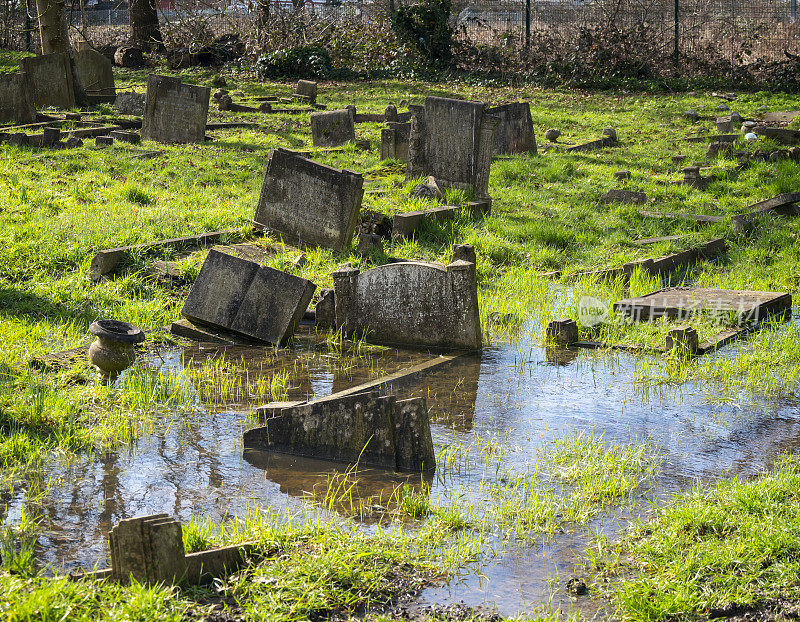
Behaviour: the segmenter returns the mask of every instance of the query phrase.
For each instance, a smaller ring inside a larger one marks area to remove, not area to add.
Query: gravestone
[[[255,262],[212,249],[204,263],[180,313],[190,321],[223,329],[261,341],[276,344],[284,343],[292,334],[307,308],[316,286],[308,280],[261,265]]]
[[[647,198],[646,193],[637,191],[632,191],[617,189],[610,189],[601,198],[602,203],[607,204],[618,202],[624,203],[643,204],[647,202]]]
[[[11,123],[20,125],[36,122],[36,113],[28,89],[27,82],[23,73],[14,73],[10,74],[0,74],[0,123]]]
[[[537,153],[537,145],[530,110],[530,104],[518,102],[506,104],[487,109],[487,114],[497,116],[500,120],[494,135],[494,154]]]
[[[424,106],[410,106],[412,117],[411,135],[409,144],[406,180],[424,176],[433,176],[446,187],[450,186],[471,190],[479,197],[487,197],[495,130],[500,121],[498,117],[487,114],[485,104],[481,102],[456,100],[427,96]]]
[[[131,91],[117,92],[114,106],[114,110],[118,113],[124,115],[143,116],[146,104],[146,95],[143,93],[139,93]]]
[[[243,446],[315,458],[404,471],[422,472],[435,470],[435,457],[426,402],[424,398],[397,400],[394,395],[382,396],[374,391],[339,397],[324,398],[308,403],[278,403],[259,409],[259,416],[266,418],[264,426],[245,432]]]
[[[563,346],[568,346],[578,340],[579,336],[579,330],[576,321],[568,318],[552,320],[546,328],[546,340],[556,343]]]
[[[109,533],[109,545],[111,561],[112,575],[117,581],[135,580],[142,583],[155,583],[160,582],[173,583],[180,580],[185,571],[185,557],[181,523],[163,514],[157,514],[148,516],[121,520]]]
[[[383,160],[392,158],[401,161],[408,161],[408,151],[411,132],[411,123],[401,123],[389,122],[387,128],[381,129],[381,159]]]
[[[295,94],[303,98],[307,98],[310,103],[315,103],[317,96],[317,82],[304,80],[299,80],[295,90]]]
[[[37,108],[54,107],[68,110],[76,105],[71,56],[66,53],[55,53],[41,56],[23,58],[20,63],[21,70],[25,74],[33,105]]]
[[[353,118],[348,110],[335,110],[333,111],[315,112],[310,115],[313,145],[319,147],[337,147],[349,141],[355,141],[355,128]]]
[[[204,142],[210,96],[210,88],[184,84],[177,78],[152,74],[148,78],[145,112],[143,117],[142,138],[168,144],[177,143],[195,143]]]
[[[279,148],[271,152],[258,204],[254,218],[255,222],[283,235],[287,243],[330,248],[339,251],[349,248],[354,233],[363,196],[363,176],[351,171],[337,169],[309,160],[290,150]]]
[[[84,96],[89,103],[115,102],[116,94],[112,61],[93,49],[86,49],[73,53],[73,59],[77,81]]]
[[[361,273],[357,268],[344,267],[333,273],[335,296],[336,326],[348,337],[363,335],[371,342],[422,347],[477,349],[482,347],[482,334],[479,315],[475,264],[458,260],[446,266],[421,262],[402,262],[384,265]]]

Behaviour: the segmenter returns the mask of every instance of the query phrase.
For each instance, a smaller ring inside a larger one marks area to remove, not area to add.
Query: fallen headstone
[[[498,117],[500,121],[495,131],[493,152],[496,154],[537,153],[537,147],[529,103],[518,102],[500,105],[487,109],[485,113]]]
[[[137,144],[140,142],[141,138],[139,134],[135,132],[120,130],[115,130],[110,132],[109,136],[114,139],[132,144]]]
[[[800,130],[795,130],[777,127],[770,127],[761,125],[757,125],[753,128],[753,132],[757,135],[785,145],[800,145]]]
[[[0,123],[28,124],[36,121],[36,112],[29,91],[25,75],[21,73],[12,73],[10,74],[0,74]]]
[[[604,194],[601,199],[604,204],[610,204],[616,202],[639,204],[643,204],[647,202],[647,198],[646,193],[642,192],[615,189],[611,189]]]
[[[311,113],[310,117],[313,145],[319,147],[336,147],[350,141],[355,141],[355,129],[352,115],[346,109]]]
[[[206,259],[181,311],[182,315],[193,322],[213,326],[268,343],[281,344],[291,337],[307,308],[316,286],[308,280],[212,249]]]
[[[412,124],[406,175],[407,180],[430,175],[435,177],[444,188],[450,186],[471,190],[478,198],[487,196],[495,130],[500,121],[497,117],[487,114],[485,105],[481,102],[456,100],[427,96],[424,106],[411,106]]]
[[[344,267],[333,273],[336,310],[336,324],[346,337],[364,335],[370,342],[421,347],[440,347],[470,349],[479,349],[482,345],[482,336],[478,306],[475,264],[456,260],[447,266],[418,262],[403,262],[384,265],[362,273],[356,268]]]
[[[33,105],[37,108],[54,107],[68,110],[76,105],[71,57],[67,53],[55,53],[40,56],[23,58],[20,62],[20,67],[25,75]]]
[[[768,125],[777,124],[786,124],[790,123],[796,118],[800,117],[800,111],[780,111],[776,112],[768,112],[764,114],[762,119],[763,123]]]
[[[599,139],[567,148],[566,152],[570,153],[590,151],[600,149],[607,147],[614,146],[617,142],[616,132],[610,128],[605,129],[607,130],[603,130],[603,137]]]
[[[381,130],[381,159],[394,159],[404,161],[408,161],[408,150],[411,131],[411,123],[396,123],[392,122],[387,124],[389,127]]]
[[[288,243],[299,243],[303,245],[318,245],[338,251],[348,248],[353,237],[363,196],[363,176],[351,171],[336,169],[307,159],[290,150],[279,148],[271,152],[254,220],[258,223],[283,235]]]
[[[732,217],[732,223],[736,232],[741,232],[744,228],[747,222],[766,213],[773,213],[786,216],[796,215],[798,211],[797,203],[800,203],[800,192],[793,193],[784,193],[749,206],[747,212]]]
[[[204,142],[210,96],[210,88],[184,84],[177,78],[153,74],[148,77],[146,104],[142,125],[142,138],[167,144],[178,143],[195,143]]]
[[[80,89],[83,98],[90,103],[114,102],[116,97],[115,83],[113,72],[113,66],[110,60],[98,52],[92,49],[86,49],[73,53],[73,59],[77,81],[76,87]]]
[[[398,239],[408,237],[416,233],[422,222],[426,219],[440,221],[452,220],[462,209],[466,209],[473,217],[488,215],[491,211],[491,199],[484,199],[454,206],[441,206],[425,210],[419,210],[398,213],[393,216],[392,223],[391,238]]]

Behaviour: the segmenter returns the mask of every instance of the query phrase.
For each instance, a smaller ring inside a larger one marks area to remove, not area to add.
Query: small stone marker
[[[132,144],[138,144],[141,139],[140,135],[136,132],[120,130],[115,130],[110,132],[109,136],[113,139]]]
[[[42,147],[53,147],[59,143],[61,139],[61,130],[58,128],[48,127],[43,128],[42,143]]]
[[[147,140],[153,140],[167,144],[180,143],[197,143],[204,142],[210,96],[210,89],[206,87],[183,84],[179,78],[151,74],[148,79],[145,113],[144,112],[141,137]]]
[[[77,84],[84,99],[90,103],[114,102],[116,97],[115,85],[113,71],[113,66],[110,60],[98,52],[92,49],[86,49],[73,53],[73,59]]]
[[[734,131],[735,124],[731,117],[718,117],[715,122],[715,125],[718,132],[723,133]]]
[[[408,161],[408,151],[411,132],[411,123],[393,123],[388,123],[389,127],[381,130],[381,159],[394,159],[404,161]]]
[[[639,204],[643,204],[647,202],[647,198],[646,193],[642,192],[615,189],[611,189],[604,194],[601,199],[604,204],[610,204],[616,202]]]
[[[579,332],[577,323],[573,319],[565,318],[551,321],[548,325],[546,331],[546,340],[556,343],[563,346],[568,346],[578,340]]]
[[[493,154],[537,153],[537,145],[531,116],[529,103],[518,102],[500,105],[486,110],[487,114],[498,117],[500,121],[495,131]]]
[[[363,196],[363,176],[351,171],[337,169],[309,160],[290,150],[279,148],[271,152],[254,220],[258,223],[283,235],[286,242],[294,244],[323,246],[338,251],[344,250],[350,246],[354,233]]]
[[[310,117],[313,145],[317,147],[336,147],[351,141],[355,141],[355,128],[353,118],[348,110],[335,110],[311,113]]]
[[[304,80],[299,80],[296,86],[295,94],[307,99],[312,104],[316,102],[318,87],[317,82]]]
[[[99,136],[95,138],[95,142],[96,146],[101,147],[112,146],[114,142],[114,138],[110,136]]]
[[[421,347],[442,347],[466,349],[479,349],[482,345],[482,336],[478,306],[475,264],[463,261],[456,261],[446,266],[421,262],[403,262],[384,265],[362,273],[356,268],[344,267],[333,273],[336,307],[336,324],[348,338],[363,334],[370,342]]]
[[[688,156],[683,154],[680,154],[672,156],[672,163],[678,166],[682,165],[688,157]]]
[[[474,246],[469,244],[454,244],[452,251],[452,261],[463,261],[477,265],[476,252]]]
[[[315,308],[315,322],[317,327],[327,329],[335,327],[335,297],[333,289],[323,289]]]
[[[9,74],[0,74],[0,123],[12,123],[20,125],[36,122],[36,111],[29,92],[28,83],[24,74],[20,73],[13,73]]]
[[[666,337],[665,349],[668,351],[677,350],[682,353],[693,355],[697,353],[699,349],[699,337],[697,332],[694,328],[688,327],[678,327],[669,331]]]
[[[691,166],[683,168],[684,178],[683,183],[694,187],[701,190],[705,189],[711,183],[712,179],[710,178],[701,176],[699,166]]]
[[[630,179],[631,175],[630,171],[622,170],[614,173],[616,180],[620,182],[624,182]]]
[[[553,128],[549,128],[545,133],[545,137],[549,142],[556,143],[561,134],[560,130]]]
[[[700,116],[698,112],[694,110],[689,110],[684,112],[682,116],[686,120],[694,123],[700,120]]]
[[[380,397],[375,391],[340,397],[324,398],[305,404],[275,404],[259,409],[259,416],[266,418],[265,426],[244,432],[244,447],[272,450],[279,452],[362,465],[413,472],[430,472],[435,470],[435,456],[425,398],[398,400],[392,395]]]
[[[434,176],[444,189],[450,186],[471,190],[479,198],[487,196],[495,130],[500,121],[498,117],[487,114],[485,105],[481,102],[457,100],[427,96],[424,106],[411,106],[412,124],[407,163],[406,180],[429,175]]]
[[[374,249],[382,249],[382,239],[379,235],[367,233],[361,233],[359,236],[359,240],[357,249],[360,254],[365,254]]]
[[[280,345],[289,338],[304,315],[315,289],[314,284],[305,279],[212,249],[202,267],[181,311],[182,315],[191,321],[214,326],[261,341]]]
[[[30,93],[32,103],[37,108],[53,107],[67,109],[74,107],[76,103],[71,59],[69,54],[56,53],[39,56],[23,58],[20,62],[20,66],[26,78]]]

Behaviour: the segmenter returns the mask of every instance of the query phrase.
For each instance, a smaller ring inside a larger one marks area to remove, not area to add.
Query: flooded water
[[[623,443],[650,438],[667,457],[654,494],[661,496],[722,474],[750,475],[761,471],[783,450],[794,450],[800,441],[800,418],[795,404],[762,406],[710,403],[705,393],[692,387],[644,392],[632,384],[633,359],[627,354],[602,355],[591,351],[553,352],[525,343],[496,343],[479,354],[430,374],[397,392],[400,396],[425,395],[428,401],[436,450],[451,447],[494,447],[502,456],[502,469],[526,473],[536,459],[537,449],[556,436],[586,430]],[[185,522],[194,516],[221,520],[256,506],[279,509],[303,507],[305,501],[324,498],[334,469],[343,471],[346,466],[243,449],[242,431],[257,424],[250,415],[255,399],[246,398],[219,406],[201,402],[193,412],[169,420],[131,447],[99,457],[53,462],[48,473],[55,479],[44,501],[46,528],[40,543],[43,562],[63,570],[107,565],[106,538],[109,528],[121,518],[164,511]],[[496,542],[495,552],[484,559],[479,572],[469,572],[447,586],[427,590],[420,596],[423,602],[460,602],[496,606],[503,615],[531,612],[552,596],[551,578],[562,589],[587,541],[585,533],[559,535],[551,543],[528,545]],[[289,399],[324,396],[429,359],[431,354],[385,350],[360,363],[310,341],[291,351],[203,348],[171,349],[142,362],[162,374],[174,374],[218,356],[237,361],[254,377],[281,369],[289,370]],[[373,470],[360,471],[357,496],[387,498],[402,483],[429,491],[435,503],[454,498],[480,498],[480,484],[499,476],[475,451],[458,464],[441,465],[431,480]],[[591,526],[614,532],[632,513],[626,508],[602,516]],[[10,503],[8,521],[22,510],[24,490]],[[558,588],[554,603],[569,607],[569,598]]]

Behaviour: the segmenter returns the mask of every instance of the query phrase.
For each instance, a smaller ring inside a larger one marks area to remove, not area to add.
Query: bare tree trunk
[[[86,33],[88,29],[88,25],[85,8],[85,0],[79,0],[80,16],[82,33]]]
[[[129,20],[131,32],[131,44],[150,49],[156,48],[160,50],[163,46],[163,41],[160,29],[156,7],[155,0],[129,0]]]
[[[65,11],[65,0],[36,0],[42,49],[42,54],[59,53],[70,53],[70,48]]]
[[[257,0],[257,19],[258,39],[260,44],[263,41],[269,22],[271,6],[271,0]]]

